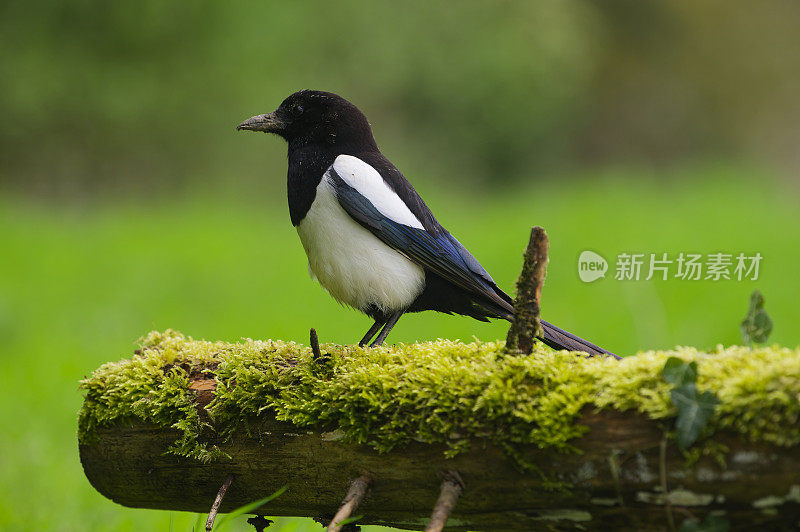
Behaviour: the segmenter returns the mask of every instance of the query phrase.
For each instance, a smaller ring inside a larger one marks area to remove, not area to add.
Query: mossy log
[[[364,475],[371,479],[370,491],[355,513],[364,515],[359,524],[381,524],[410,529],[423,529],[436,501],[444,472],[457,471],[465,486],[447,524],[451,530],[535,530],[539,529],[664,530],[687,519],[722,514],[735,529],[789,530],[800,523],[800,429],[798,422],[800,383],[800,352],[795,350],[730,348],[713,352],[684,351],[644,353],[619,362],[537,349],[528,357],[508,357],[501,344],[430,343],[372,349],[322,345],[323,361],[298,344],[249,341],[235,344],[192,341],[174,333],[153,333],[133,359],[105,365],[82,383],[87,393],[79,428],[81,462],[92,485],[107,498],[130,507],[206,512],[227,475],[235,476],[219,511],[226,512],[288,486],[287,491],[260,510],[263,514],[331,518],[354,478]],[[659,369],[670,354],[699,362],[698,387],[714,390],[723,401],[703,439],[689,455],[678,451],[667,433],[675,418]]]
[[[410,529],[422,529],[435,503],[443,470],[458,470],[466,487],[447,525],[452,530],[535,530],[558,524],[557,529],[628,530],[665,530],[667,505],[660,488],[660,442],[663,435],[657,425],[640,416],[606,412],[585,415],[582,420],[591,430],[575,444],[582,454],[569,454],[531,449],[529,456],[545,475],[522,471],[495,446],[481,441],[453,459],[444,459],[441,446],[414,443],[382,456],[368,447],[331,441],[325,433],[263,418],[251,424],[252,435],[238,433],[221,448],[233,458],[206,464],[165,453],[179,435],[176,430],[138,423],[124,423],[100,430],[98,443],[80,446],[81,461],[92,485],[103,495],[120,504],[131,507],[200,512],[207,512],[220,485],[231,472],[235,476],[220,509],[224,513],[287,486],[287,491],[262,509],[264,514],[315,517],[330,520],[352,479],[364,473],[375,479],[371,491],[356,513],[365,515],[358,524],[380,524]],[[724,513],[732,524],[792,529],[800,519],[800,451],[761,444],[744,444],[740,438],[724,435],[717,440],[731,449],[726,468],[707,457],[687,468],[685,458],[672,447],[666,455],[666,476],[674,518],[679,523],[691,515],[702,518],[710,512]],[[558,488],[551,484],[555,479],[569,484]]]

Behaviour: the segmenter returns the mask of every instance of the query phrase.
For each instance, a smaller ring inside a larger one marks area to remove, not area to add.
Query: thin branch
[[[322,356],[320,349],[318,337],[316,330],[312,327],[310,330],[310,345],[312,350],[314,361],[319,360]]]
[[[532,351],[535,337],[543,335],[539,318],[541,293],[545,278],[549,247],[549,240],[545,231],[541,226],[532,227],[529,243],[524,254],[524,260],[522,270],[517,283],[517,294],[514,304],[515,317],[508,332],[506,348],[508,352],[520,352],[528,354]]]
[[[362,475],[351,482],[350,487],[340,507],[327,528],[327,532],[339,532],[342,528],[341,522],[349,518],[361,502],[369,489],[371,482],[370,476]]]
[[[207,532],[211,532],[214,522],[222,501],[227,491],[233,480],[234,476],[230,473],[220,488],[213,503],[207,519],[205,528]]]
[[[454,508],[459,497],[463,490],[463,483],[457,472],[453,471],[449,471],[444,474],[444,479],[441,486],[440,494],[433,511],[430,521],[424,532],[441,532]]]

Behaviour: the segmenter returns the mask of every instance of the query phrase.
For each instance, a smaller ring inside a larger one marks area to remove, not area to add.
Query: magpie
[[[439,223],[423,200],[399,170],[380,152],[366,117],[355,105],[336,94],[313,90],[302,90],[287,97],[274,112],[251,117],[240,124],[236,129],[277,134],[288,142],[288,202],[291,221],[296,229],[308,259],[309,272],[338,302],[361,311],[375,320],[358,345],[380,346],[404,313],[429,310],[468,316],[484,322],[493,317],[513,321],[514,313],[512,301],[466,248]],[[581,351],[591,354],[614,354],[542,320],[544,343],[554,348]]]

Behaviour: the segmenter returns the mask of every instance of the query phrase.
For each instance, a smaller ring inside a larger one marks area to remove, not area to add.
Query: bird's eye
[[[299,104],[296,105],[292,107],[292,113],[296,116],[298,116],[302,114],[304,110],[303,106]]]

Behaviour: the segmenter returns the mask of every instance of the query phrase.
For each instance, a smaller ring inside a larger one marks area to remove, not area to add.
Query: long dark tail
[[[592,355],[604,355],[613,357],[616,359],[622,359],[613,353],[575,335],[543,320],[540,320],[543,331],[543,336],[539,339],[550,347],[561,350],[582,351],[586,352]]]
[[[544,320],[539,319],[544,333],[538,340],[555,349],[586,352],[592,355],[601,355],[610,356],[616,359],[622,359],[613,353],[558,327]],[[513,323],[514,317],[513,299],[491,281],[492,299],[485,297],[478,300],[473,299],[480,311],[475,313],[464,313],[478,319],[493,318],[501,318]]]

